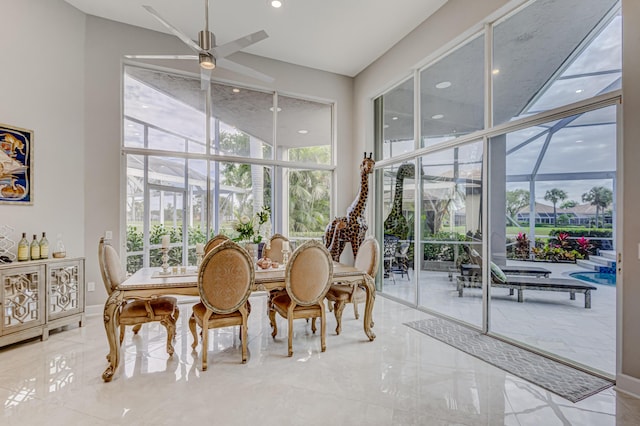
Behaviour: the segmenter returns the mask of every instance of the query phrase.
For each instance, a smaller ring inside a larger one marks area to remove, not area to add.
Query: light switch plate
[[[105,239],[107,240],[111,240],[112,238],[112,231],[105,231]]]

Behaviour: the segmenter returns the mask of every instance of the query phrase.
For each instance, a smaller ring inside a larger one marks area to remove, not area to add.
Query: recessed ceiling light
[[[444,89],[450,87],[452,83],[448,81],[443,81],[441,82],[436,84],[435,87],[439,89]]]
[[[301,129],[297,131],[299,132],[297,133],[302,134],[308,134],[308,130],[304,129]]]
[[[284,2],[283,0],[268,0],[267,3],[267,4],[271,6],[271,7],[278,8],[282,7]]]
[[[281,112],[282,110],[279,106],[277,109],[277,112]],[[275,108],[271,107],[268,109],[272,112],[275,110],[273,109]]]
[[[384,124],[383,127],[385,129],[389,127],[389,125],[388,124]]]
[[[500,73],[500,69],[496,69],[498,68],[494,69],[493,68],[492,73],[494,75],[498,75]]]
[[[142,108],[148,108],[148,106],[146,105],[142,105]]]
[[[578,94],[583,92],[583,89],[578,89],[574,92],[577,93],[578,93]]]
[[[239,93],[240,91],[241,90],[237,88],[233,88],[232,91],[234,93]]]
[[[397,116],[393,116],[392,119],[393,120],[398,120],[398,117]]]
[[[437,120],[442,118],[445,116],[442,114],[436,114],[431,117],[431,118]]]
[[[582,140],[576,140],[576,143],[581,143],[584,141]]]

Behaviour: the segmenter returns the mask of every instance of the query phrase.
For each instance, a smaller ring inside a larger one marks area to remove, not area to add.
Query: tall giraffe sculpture
[[[387,241],[387,235],[396,237],[396,240],[407,240],[410,229],[406,218],[402,213],[402,209],[404,182],[406,178],[415,178],[415,167],[413,163],[404,163],[399,166],[396,174],[395,191],[391,210],[384,222],[384,231],[385,237],[383,249],[386,256],[391,256],[395,257],[397,248],[396,243],[391,240]],[[407,250],[404,254],[404,260],[400,260],[399,266],[402,267],[402,271],[408,275],[409,259],[413,259],[413,242],[407,246]],[[384,265],[385,271],[385,277],[389,274],[392,266],[393,259]]]
[[[368,195],[368,176],[372,173],[375,162],[372,158],[372,153],[369,153],[369,158],[365,152],[364,157],[360,166],[361,183],[357,196],[348,209],[346,217],[337,217],[326,227],[324,239],[325,244],[331,255],[334,261],[338,262],[347,242],[351,243],[354,257],[356,256],[360,246],[365,237],[368,226],[366,222],[365,211]]]
[[[402,213],[403,191],[404,182],[405,178],[415,178],[415,167],[413,163],[406,163],[399,166],[396,176],[395,190],[392,208],[384,223],[384,233],[387,235],[393,235],[402,240],[407,240],[409,233],[409,227],[406,218]]]

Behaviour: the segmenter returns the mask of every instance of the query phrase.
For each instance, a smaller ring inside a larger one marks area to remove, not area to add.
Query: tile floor
[[[165,331],[157,323],[145,325],[137,337],[128,331],[123,346],[123,361],[112,383],[103,383],[101,374],[106,366],[107,345],[101,316],[88,317],[86,326],[53,333],[47,342],[35,340],[0,349],[0,398],[4,401],[0,421],[1,425],[100,425],[104,424],[155,425],[197,423],[228,425],[501,425],[640,425],[640,400],[618,393],[612,388],[574,404],[407,327],[402,323],[430,317],[423,313],[379,296],[374,309],[376,340],[370,343],[363,334],[361,321],[355,320],[350,306],[346,308],[342,335],[335,336],[332,313],[328,318],[327,352],[319,353],[319,336],[311,334],[310,327],[304,320],[295,321],[294,356],[287,358],[286,323],[279,318],[280,334],[275,341],[271,338],[263,295],[253,295],[250,322],[249,361],[241,365],[237,328],[215,330],[210,338],[208,371],[201,371],[200,348],[193,353],[188,325],[190,303],[182,303],[174,355],[170,359],[165,352]]]
[[[509,296],[509,289],[492,288],[491,321],[491,330],[495,333],[598,371],[615,378],[616,366],[616,286],[596,285],[597,290],[592,291],[592,309],[584,309],[584,294],[576,294],[576,300],[570,300],[569,293],[531,290],[524,292],[524,303],[517,303],[516,296]],[[463,297],[457,297],[455,274],[451,281],[446,272],[422,271],[419,289],[419,305],[425,308],[479,327],[482,322],[482,293],[480,288],[464,289]],[[415,278],[408,279],[397,274],[394,281],[384,278],[384,293],[402,300],[416,302]],[[573,264],[559,264],[545,263],[541,265],[552,271],[551,277],[570,278],[568,273],[585,270]],[[521,263],[509,261],[513,265]]]

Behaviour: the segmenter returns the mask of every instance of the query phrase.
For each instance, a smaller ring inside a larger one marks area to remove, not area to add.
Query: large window
[[[195,243],[204,242],[218,232],[233,237],[237,236],[234,226],[242,216],[252,217],[266,206],[272,211],[270,231],[282,233],[294,239],[320,238],[330,217],[333,175],[333,105],[279,94],[212,82],[209,92],[201,90],[199,81],[195,78],[126,65],[124,75],[123,152],[126,164],[126,182],[127,270],[132,272],[144,266],[161,265],[160,243],[162,234],[170,235],[169,263],[173,265],[195,264]]]
[[[378,123],[381,129],[382,139],[382,145],[378,147],[382,158],[386,159],[410,152],[415,149],[414,134],[414,79],[410,78],[378,99],[378,103],[382,111],[382,123]]]
[[[610,374],[615,374],[616,237],[616,157],[621,75],[621,14],[618,0],[530,0],[462,42],[375,99],[377,206],[376,230],[385,250],[377,287],[389,297],[462,322],[545,353]],[[565,293],[567,282],[595,284],[591,295],[581,300],[576,294]],[[524,293],[516,294],[517,279],[526,283]],[[540,281],[540,267],[549,278],[550,283]]]
[[[483,129],[484,125],[484,94],[483,89],[484,71],[484,35],[477,35],[432,65],[420,72],[421,136],[421,147],[429,146]]]

